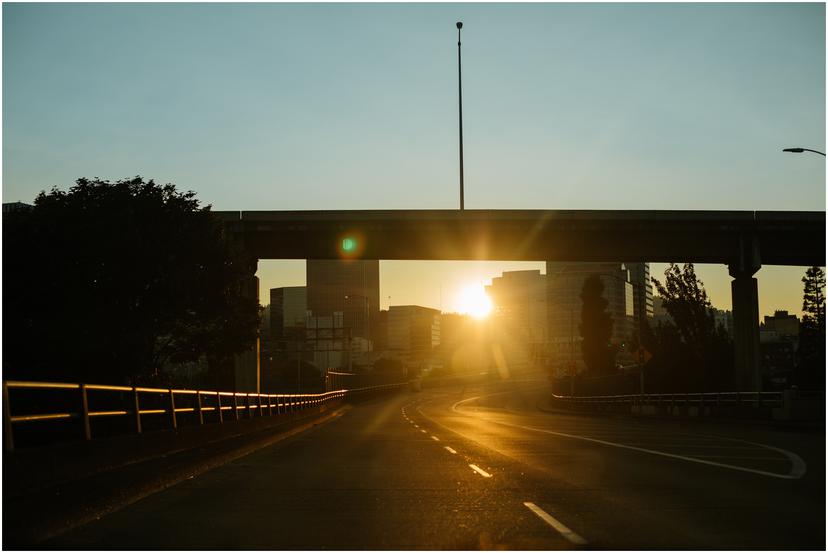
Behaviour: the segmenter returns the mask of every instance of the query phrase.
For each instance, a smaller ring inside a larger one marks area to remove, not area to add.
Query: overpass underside
[[[739,390],[755,390],[761,387],[758,322],[758,285],[753,275],[764,265],[825,266],[825,212],[729,211],[593,211],[511,210],[383,210],[379,211],[265,211],[216,212],[228,230],[251,257],[251,279],[255,279],[256,260],[263,259],[478,260],[529,261],[630,261],[725,264],[732,278],[735,354]],[[258,390],[258,359],[254,368],[248,355],[244,378],[236,381],[240,389]]]

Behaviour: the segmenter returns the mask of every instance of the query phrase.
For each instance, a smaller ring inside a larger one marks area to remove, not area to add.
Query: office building
[[[349,328],[351,336],[372,339],[372,323],[376,321],[379,313],[379,260],[307,260],[306,265],[307,293],[307,308],[317,317],[332,316],[336,312],[343,313],[343,326]]]
[[[491,316],[493,337],[500,352],[504,355],[507,368],[520,368],[538,365],[544,362],[548,320],[546,278],[537,270],[503,272],[501,277],[493,277],[491,285],[486,287],[486,292],[493,304],[494,310]]]
[[[404,362],[410,371],[420,371],[427,372],[441,364],[436,351],[440,343],[440,314],[439,310],[418,306],[408,305],[406,306],[390,306],[388,313],[387,340],[389,352]]]
[[[624,264],[629,271],[630,281],[633,287],[633,298],[636,328],[640,328],[644,317],[647,322],[651,322],[654,315],[653,286],[650,274],[650,267],[648,262],[629,262]]]
[[[604,286],[603,297],[609,302],[606,309],[613,321],[613,329],[610,342],[620,345],[627,342],[632,338],[635,327],[635,310],[633,286],[630,280],[630,272],[623,263],[609,262],[581,262],[577,263],[555,262],[546,262],[546,268],[549,359],[553,366],[560,367],[574,364],[575,370],[582,371],[584,366],[581,350],[581,340],[580,329],[582,304],[580,296],[586,279],[593,275],[598,275]],[[619,360],[624,361],[625,352],[620,351]]]
[[[733,313],[729,310],[723,310],[715,308],[711,308],[714,319],[714,323],[717,328],[721,327],[731,338],[733,335]]]
[[[276,288],[270,290],[270,329],[271,337],[275,340],[284,340],[294,333],[293,329],[304,327],[307,314],[307,288],[297,286]]]
[[[773,316],[765,315],[762,327],[764,330],[776,332],[779,336],[798,338],[800,322],[796,315],[790,314],[785,310],[776,310]]]

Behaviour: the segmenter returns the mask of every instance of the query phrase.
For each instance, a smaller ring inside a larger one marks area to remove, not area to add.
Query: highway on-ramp
[[[179,484],[44,544],[48,548],[119,549],[600,549],[825,549],[825,431],[779,428],[769,424],[707,422],[568,413],[547,408],[548,386],[541,378],[436,387],[354,404],[333,421]]]

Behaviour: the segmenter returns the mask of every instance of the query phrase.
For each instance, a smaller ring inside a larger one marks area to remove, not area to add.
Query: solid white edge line
[[[444,448],[448,451],[453,454],[457,454],[457,451],[452,448],[448,446],[444,446]]]
[[[781,474],[728,464],[721,463],[644,448],[582,436],[558,432],[537,428],[503,422],[485,418],[481,418],[488,422],[518,428],[592,442],[615,447],[696,463],[771,477],[783,479],[799,479],[806,473],[807,465],[799,456],[792,452],[783,449],[748,441],[714,436],[708,436],[731,441],[739,441],[773,450],[786,456],[792,463],[791,471],[787,474]],[[488,396],[484,395],[469,398],[459,401],[452,405],[452,411],[462,414],[457,408],[461,404]],[[508,392],[499,392],[491,395],[499,395]]]
[[[438,437],[432,435],[431,438],[432,439],[436,441],[440,441]]]
[[[571,542],[580,545],[586,545],[586,540],[532,502],[524,502],[523,504],[550,526],[560,533],[565,538]]]
[[[805,470],[804,462],[797,456],[791,453],[800,463],[795,463],[792,472],[786,475],[755,469],[711,461],[654,450],[576,435],[569,434],[520,425],[515,425],[498,421],[489,421],[495,423],[553,435],[582,440],[614,447],[625,449],[696,463],[771,477],[783,479],[799,479],[804,474]]]
[[[469,464],[469,465],[474,471],[478,473],[484,477],[489,478],[493,476],[479,467],[473,464]]]

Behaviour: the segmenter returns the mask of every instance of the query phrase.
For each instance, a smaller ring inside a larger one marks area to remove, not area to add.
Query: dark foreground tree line
[[[3,378],[125,384],[146,383],[173,383],[179,373],[175,369],[189,365],[206,384],[227,382],[232,370],[233,356],[253,346],[259,317],[257,301],[241,294],[249,261],[225,234],[222,223],[211,213],[210,206],[202,207],[193,192],[180,192],[171,184],[160,185],[139,177],[115,182],[81,178],[67,192],[56,188],[39,194],[32,208],[3,214],[3,250],[5,265],[3,284]]]

